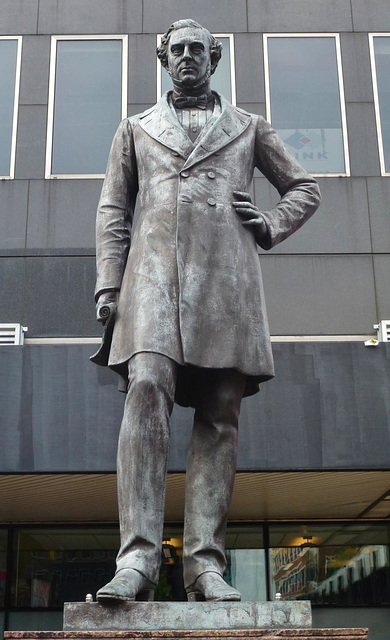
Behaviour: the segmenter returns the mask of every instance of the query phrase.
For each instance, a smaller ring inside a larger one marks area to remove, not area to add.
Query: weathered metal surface
[[[321,199],[316,181],[290,155],[277,134],[263,118],[236,108],[210,89],[210,78],[221,56],[221,45],[209,32],[192,20],[176,21],[162,38],[157,55],[173,80],[173,93],[166,93],[152,109],[122,121],[113,140],[97,215],[96,231],[97,279],[95,294],[99,322],[102,308],[108,314],[102,348],[92,359],[99,364],[111,366],[121,375],[127,395],[118,448],[118,498],[122,544],[117,557],[117,570],[137,570],[113,580],[96,594],[98,600],[134,598],[158,583],[171,414],[174,402],[195,407],[194,426],[188,460],[183,545],[184,584],[190,594],[195,591],[208,600],[235,600],[240,596],[221,580],[226,567],[225,532],[236,467],[238,418],[242,396],[257,393],[259,384],[273,377],[274,371],[262,279],[256,243],[267,250],[292,235],[313,215]],[[255,166],[274,185],[281,199],[270,211],[259,211],[249,193]],[[138,214],[134,208],[137,197],[140,205]],[[211,574],[219,574],[219,585]]]

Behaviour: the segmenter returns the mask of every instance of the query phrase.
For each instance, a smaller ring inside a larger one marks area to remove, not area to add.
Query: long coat
[[[235,368],[247,375],[246,395],[257,392],[259,383],[273,377],[274,371],[260,264],[253,232],[243,225],[233,206],[233,191],[249,191],[255,166],[259,169],[278,190],[282,200],[270,211],[262,213],[269,234],[260,241],[263,248],[269,249],[296,231],[316,210],[320,197],[316,181],[290,156],[277,134],[263,118],[234,107],[220,95],[221,113],[212,117],[194,144],[190,141],[175,115],[165,94],[155,106],[141,114],[122,121],[113,141],[97,215],[97,272],[96,299],[103,290],[120,289],[118,307],[107,364],[126,378],[128,360],[137,352],[144,351],[164,354],[179,363],[185,380],[187,365],[210,368]],[[186,384],[179,384],[176,400],[181,404],[191,403],[185,393]],[[138,213],[133,215],[137,194],[139,199]]]

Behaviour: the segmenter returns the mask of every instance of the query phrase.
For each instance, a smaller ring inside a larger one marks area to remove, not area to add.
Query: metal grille
[[[0,326],[0,345],[23,345],[24,341],[24,332],[29,329],[18,323],[2,323]]]

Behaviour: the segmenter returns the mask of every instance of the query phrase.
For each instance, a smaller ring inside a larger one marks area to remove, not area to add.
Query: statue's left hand
[[[243,225],[249,227],[254,233],[256,241],[261,245],[261,239],[266,237],[268,234],[267,226],[261,213],[253,202],[250,194],[246,192],[234,191],[233,194],[237,200],[232,203],[235,208],[236,212],[240,217]]]

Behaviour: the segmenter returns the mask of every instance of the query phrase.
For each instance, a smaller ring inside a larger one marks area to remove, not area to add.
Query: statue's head
[[[173,23],[162,37],[160,45],[157,49],[157,55],[163,67],[165,67],[175,83],[181,85],[194,88],[204,85],[216,69],[222,53],[222,45],[209,31],[196,22],[190,19],[184,19]]]

